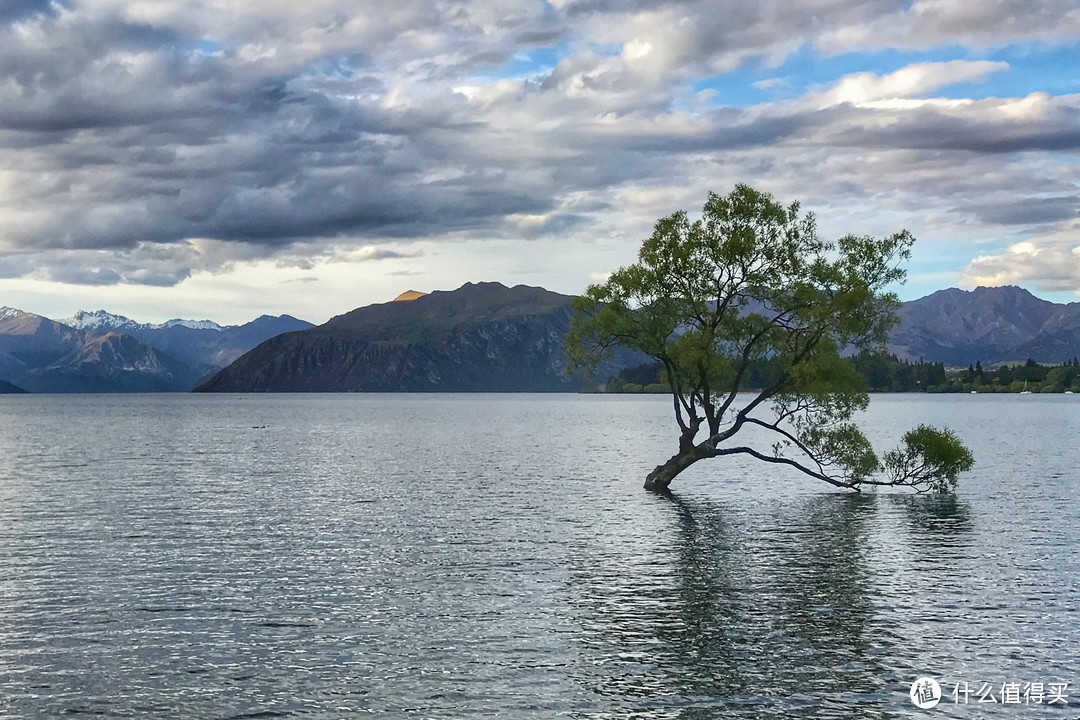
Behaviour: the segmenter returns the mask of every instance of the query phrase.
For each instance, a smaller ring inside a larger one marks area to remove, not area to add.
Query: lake
[[[863,419],[870,439],[883,450],[920,421],[953,427],[977,458],[954,498],[886,491],[852,494],[748,458],[701,462],[674,481],[671,499],[643,492],[644,474],[676,449],[670,400],[655,396],[493,395],[0,396],[0,718],[46,718],[85,713],[110,718],[418,717],[735,718],[1080,717],[1080,395],[876,395]],[[925,675],[939,680],[943,698],[935,711],[918,710],[908,696],[914,678]]]

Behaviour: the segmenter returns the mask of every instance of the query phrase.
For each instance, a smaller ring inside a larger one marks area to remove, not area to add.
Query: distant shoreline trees
[[[906,393],[917,392],[940,393],[1018,393],[1026,390],[1032,393],[1080,393],[1080,359],[1075,358],[1059,365],[1042,365],[1031,359],[1022,364],[1004,364],[992,369],[984,369],[979,361],[965,369],[948,369],[942,362],[906,361],[886,352],[864,352],[847,359],[866,383],[867,390],[872,393]],[[660,363],[648,363],[622,371],[602,386],[591,388],[586,392],[601,393],[666,393],[670,391],[664,380],[663,367]],[[764,365],[751,371],[740,390],[749,391],[762,388],[768,377],[768,365]]]

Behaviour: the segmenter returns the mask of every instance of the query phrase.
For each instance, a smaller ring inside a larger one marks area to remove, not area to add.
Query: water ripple
[[[668,499],[641,492],[642,475],[672,450],[670,406],[659,398],[544,396],[166,396],[76,397],[18,396],[0,403],[0,718],[48,718],[70,715],[128,718],[331,718],[372,715],[622,718],[919,717],[906,693],[917,673],[939,677],[948,693],[955,682],[1080,682],[1080,579],[1077,450],[1045,437],[1073,437],[1080,426],[1078,406],[1050,398],[1004,407],[1015,398],[876,397],[865,419],[872,438],[884,444],[918,421],[950,424],[971,445],[979,464],[953,499],[891,493],[844,494],[740,460],[693,467]],[[979,717],[983,711],[951,705],[951,696],[937,710],[954,717]],[[1024,718],[1070,716],[1045,705],[1024,707]]]

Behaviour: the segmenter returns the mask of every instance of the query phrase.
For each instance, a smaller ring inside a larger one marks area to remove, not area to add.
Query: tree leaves
[[[841,357],[842,350],[880,349],[895,321],[899,300],[887,287],[903,280],[913,238],[906,230],[882,239],[850,234],[832,243],[819,239],[812,214],[800,215],[798,202],[783,207],[769,195],[740,183],[726,196],[709,193],[701,218],[693,221],[682,210],[659,220],[639,251],[637,263],[615,271],[604,284],[591,285],[576,301],[567,350],[573,367],[592,366],[619,345],[639,350],[663,364],[680,430],[680,454],[668,461],[680,470],[688,464],[687,452],[698,458],[741,452],[799,468],[809,474],[855,490],[863,483],[926,486],[928,473],[943,472],[951,481],[934,485],[938,490],[955,484],[955,476],[970,466],[945,439],[956,437],[921,427],[904,450],[887,456],[896,472],[891,481],[873,481],[868,476],[882,469],[869,444],[850,418],[868,402],[864,380]],[[748,447],[723,446],[748,422],[768,429],[783,438],[770,457]],[[764,364],[771,368],[770,384],[741,408],[734,401],[749,368]],[[798,462],[780,454],[783,448],[795,447],[804,455]],[[704,423],[709,435],[696,445],[696,436]],[[771,406],[775,418],[769,422],[758,416]]]
[[[902,446],[885,454],[884,465],[892,484],[911,486],[922,492],[929,491],[945,492],[955,488],[959,474],[970,470],[974,463],[973,456],[950,429],[939,430],[926,425],[920,425],[904,434]]]

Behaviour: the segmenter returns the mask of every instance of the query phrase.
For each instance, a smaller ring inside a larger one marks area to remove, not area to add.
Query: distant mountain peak
[[[415,300],[426,295],[424,292],[413,290],[408,290],[398,295],[392,302],[407,302]]]
[[[1030,299],[1043,303],[1049,303],[1050,301],[1044,300],[1034,295],[1029,291],[1021,287],[1012,285],[1003,285],[1001,286],[978,286],[969,293],[973,296],[978,297],[985,296]]]
[[[222,326],[210,320],[202,320],[172,319],[160,324],[148,323],[140,323],[127,317],[102,310],[89,311],[79,310],[72,317],[57,321],[68,326],[83,330],[96,331],[116,331],[157,330],[180,326],[198,330],[209,330],[218,331],[222,330]]]
[[[1080,353],[1080,303],[1059,304],[1040,298],[1023,288],[1013,285],[980,286],[968,291],[951,288],[905,303],[899,312],[901,321],[891,334],[889,344],[890,350],[906,360],[922,359],[942,361],[949,365],[964,366],[979,361],[984,363],[1021,362],[1030,357],[1040,362],[1060,362]]]
[[[56,320],[60,323],[80,330],[97,331],[104,329],[129,328],[139,327],[139,323],[129,318],[100,309],[93,311],[78,310],[72,317]]]
[[[148,391],[161,392],[185,390],[194,384],[199,375],[175,360],[126,334],[121,328],[103,327],[100,331],[75,327],[31,313],[5,308],[0,315],[0,372],[6,381],[31,392],[115,392]],[[92,326],[96,318],[100,322],[110,315],[100,311],[96,313],[83,313],[78,319]]]
[[[40,315],[5,306],[0,309],[0,334],[8,334],[23,335],[41,333],[61,334],[74,332],[72,328],[66,327]],[[0,356],[4,350],[0,348]]]
[[[27,391],[13,384],[3,380],[0,380],[0,394],[25,394]]]
[[[18,318],[30,315],[18,309],[6,306],[2,306],[0,309],[0,319],[13,318]]]
[[[171,319],[159,325],[153,326],[156,329],[175,327],[179,326],[199,330],[205,330],[222,331],[224,327],[213,321],[204,319],[203,320]]]
[[[222,325],[209,319],[197,320],[176,318],[160,323],[141,323],[130,318],[102,310],[89,311],[79,310],[72,317],[55,321],[77,329],[98,332],[119,331],[117,332],[158,331],[180,327],[195,330],[222,332],[229,330],[240,330],[256,325],[278,322],[309,327],[311,324],[288,315],[274,316],[264,314],[244,325]]]
[[[317,328],[284,334],[264,342],[195,388],[207,392],[237,391],[318,392],[355,391],[523,391],[536,392],[576,390],[584,381],[566,372],[565,336],[570,326],[572,297],[525,285],[510,288],[498,282],[467,283],[454,290],[435,290],[410,300],[372,304],[335,317]],[[621,361],[611,361],[600,370],[612,375],[623,367]]]
[[[1014,285],[1006,285],[988,286],[978,285],[971,292],[977,293],[994,292],[999,292],[1018,293],[1026,295],[1032,295],[1032,293],[1024,288]]]

